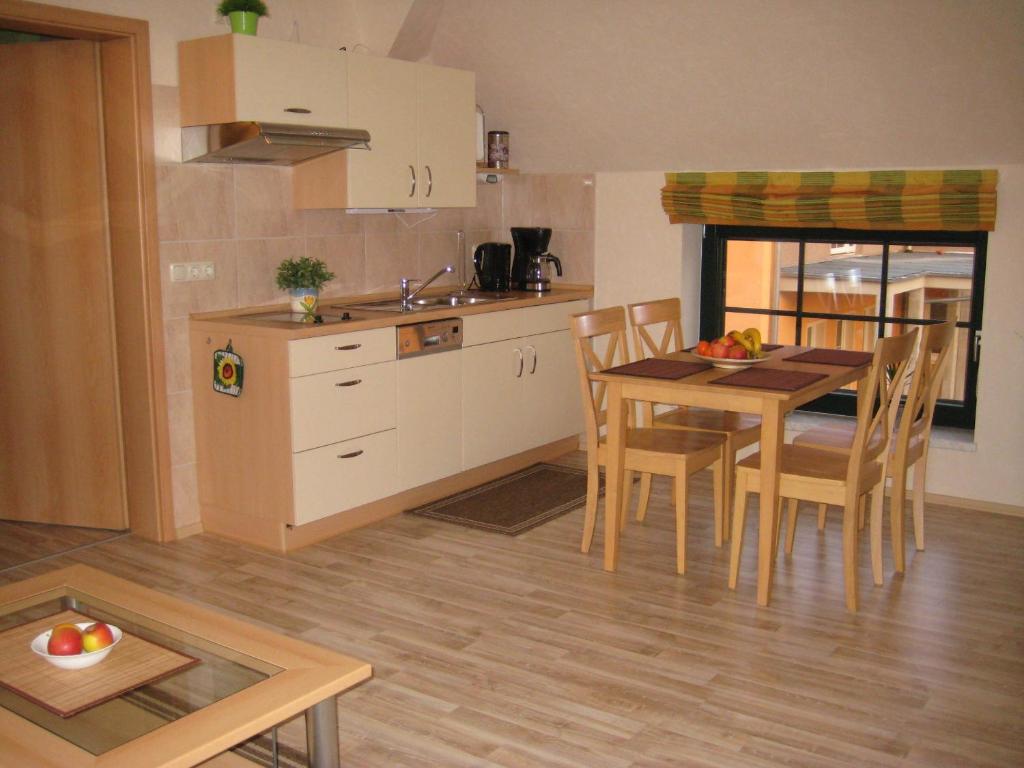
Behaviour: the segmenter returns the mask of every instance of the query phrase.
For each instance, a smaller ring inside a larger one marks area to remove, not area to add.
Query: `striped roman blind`
[[[843,228],[854,229],[992,231],[995,224],[997,170],[900,171],[902,170],[837,172],[694,172],[666,173],[666,184],[661,191],[663,207],[671,223],[690,223],[815,228]]]

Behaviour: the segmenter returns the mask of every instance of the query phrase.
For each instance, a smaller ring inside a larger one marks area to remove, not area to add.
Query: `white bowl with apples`
[[[31,650],[58,668],[72,670],[88,668],[103,661],[122,638],[123,632],[116,626],[97,621],[59,624],[35,637],[31,643]]]
[[[764,361],[769,357],[762,351],[760,332],[755,328],[750,328],[745,331],[732,331],[719,338],[708,341],[703,340],[690,351],[694,356],[719,368],[745,368]]]

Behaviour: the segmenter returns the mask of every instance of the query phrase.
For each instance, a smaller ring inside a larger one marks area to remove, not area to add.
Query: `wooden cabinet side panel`
[[[421,204],[434,207],[472,207],[476,205],[475,92],[475,74],[468,71],[428,65],[419,65],[419,161],[424,183],[421,192]]]
[[[292,170],[293,206],[298,209],[349,208],[348,191],[348,153],[362,150],[341,150],[295,165]]]
[[[227,344],[227,337],[218,338],[205,331],[192,330],[190,334],[196,450],[200,509],[208,507],[244,517],[272,519],[283,523],[290,519],[292,502],[291,455],[286,343],[279,341],[232,333],[232,347],[244,362],[243,392],[237,398],[217,392],[212,388],[213,353]]]
[[[202,125],[231,122],[235,119],[236,110],[235,89],[235,72],[232,34],[179,42],[178,53],[180,122],[182,126]]]

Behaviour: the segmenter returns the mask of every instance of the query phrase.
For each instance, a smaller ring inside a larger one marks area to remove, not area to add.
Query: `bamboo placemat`
[[[177,652],[124,632],[121,640],[104,660],[89,668],[78,670],[59,669],[34,653],[30,646],[32,639],[59,623],[90,622],[92,618],[73,611],[64,611],[53,615],[8,629],[0,634],[0,685],[62,717],[68,717],[138,687],[198,663],[198,659]]]

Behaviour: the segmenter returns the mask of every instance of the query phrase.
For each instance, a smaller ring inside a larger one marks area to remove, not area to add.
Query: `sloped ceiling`
[[[829,168],[969,166],[1024,162],[1024,4],[1017,0],[609,0],[444,0],[429,56],[432,62],[475,70],[479,102],[485,111],[488,128],[510,131],[513,165],[529,171],[606,171],[767,168]]]

